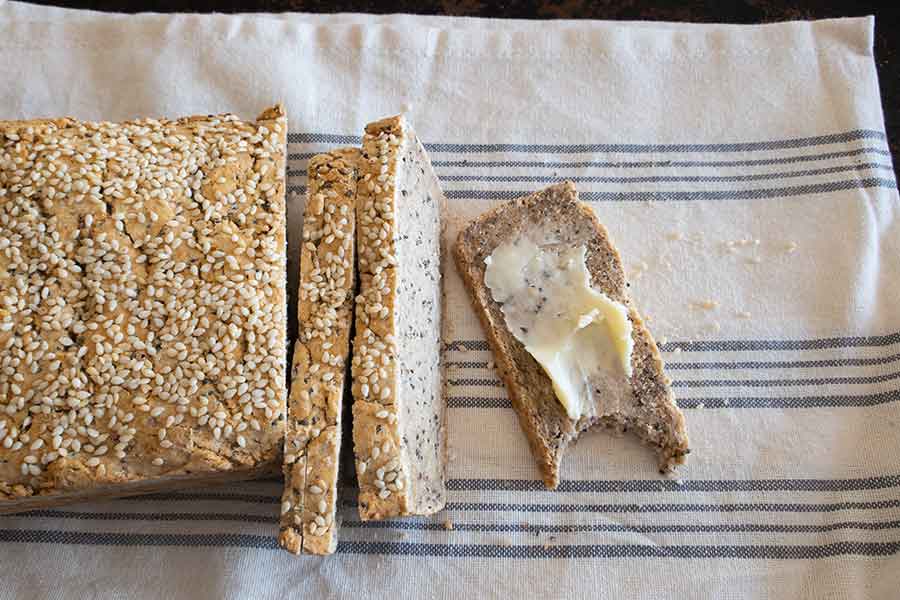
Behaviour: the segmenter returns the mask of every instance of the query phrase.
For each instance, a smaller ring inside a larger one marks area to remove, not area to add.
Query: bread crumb
[[[666,337],[660,337],[658,341],[658,345],[663,346],[667,344],[668,342],[668,338]]]
[[[703,403],[698,403],[696,407],[698,409],[703,409],[705,408],[705,404]]]
[[[752,317],[752,314],[748,311],[736,311],[736,316],[743,319],[748,319]]]
[[[445,530],[450,531],[454,530],[454,524],[452,520],[448,519],[443,524]]]
[[[752,264],[760,264],[763,260],[759,257],[753,256],[755,257],[750,257],[746,259],[746,262]]]
[[[495,364],[492,360],[488,360],[486,365],[487,369],[491,370],[494,369],[495,365]]]
[[[709,299],[699,301],[695,301],[691,303],[691,307],[706,310],[714,310],[719,306],[719,302],[715,300]]]
[[[789,254],[793,253],[798,249],[798,245],[795,241],[791,241],[787,243],[786,248],[786,252]]]
[[[719,322],[718,321],[714,321],[710,326],[710,330],[714,332],[718,332],[721,330],[721,326]]]
[[[629,279],[635,280],[640,278],[645,271],[649,270],[649,266],[647,262],[642,260],[633,266],[629,275]]]
[[[682,348],[680,347],[676,347],[671,351],[675,354],[681,353],[682,352]]]
[[[680,241],[684,239],[684,235],[679,231],[673,231],[675,232],[670,232],[667,236],[669,240],[678,241]]]

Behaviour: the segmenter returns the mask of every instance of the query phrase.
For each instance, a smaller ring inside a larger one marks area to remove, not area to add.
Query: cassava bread
[[[547,487],[554,488],[558,486],[560,463],[565,450],[583,431],[595,427],[634,432],[642,441],[657,451],[661,470],[666,471],[683,462],[689,450],[684,420],[672,393],[657,346],[627,294],[627,283],[618,252],[610,241],[606,230],[589,207],[579,201],[577,191],[570,181],[504,204],[482,215],[460,233],[454,249],[457,265],[482,323],[502,377]],[[515,240],[523,235],[538,240],[550,240],[587,248],[586,262],[593,287],[628,307],[634,345],[631,358],[632,374],[626,402],[618,402],[615,410],[605,410],[600,400],[596,417],[571,419],[555,395],[550,378],[520,342],[507,329],[501,308],[485,284],[485,260],[498,246]]]
[[[285,150],[287,126],[282,107],[273,107],[251,122],[227,115],[116,123],[79,121],[70,118],[0,122],[0,512],[37,508],[84,499],[168,489],[191,483],[250,477],[272,472],[281,456],[285,402]]]
[[[295,342],[286,430],[284,467],[285,481],[281,510],[280,545],[292,553],[331,554],[336,550],[338,524],[336,511],[342,430],[342,404],[349,353],[350,333],[353,316],[355,277],[355,208],[359,149],[347,148],[314,156],[308,164],[308,194],[303,229],[298,298],[298,338]]]
[[[353,385],[353,437],[359,488],[359,516],[364,520],[414,514],[425,515],[439,511],[445,505],[445,404],[442,394],[442,376],[440,360],[441,307],[440,264],[441,213],[444,199],[424,148],[404,117],[392,117],[368,125],[364,134],[357,204],[357,245],[360,286],[356,307],[356,331],[352,363]]]

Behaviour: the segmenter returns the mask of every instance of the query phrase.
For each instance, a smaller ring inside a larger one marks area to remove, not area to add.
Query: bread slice
[[[363,520],[413,514],[424,515],[439,511],[445,505],[445,416],[440,359],[441,310],[440,263],[441,210],[445,201],[425,150],[402,115],[369,124],[365,130],[357,206],[357,242],[360,288],[356,309],[356,330],[353,361],[353,433],[359,488],[359,514]]]
[[[0,122],[0,384],[0,512],[26,510],[91,499],[166,490],[196,483],[245,479],[275,472],[281,459],[286,389],[285,204],[285,156],[287,125],[284,110],[276,105],[251,121],[223,115],[118,122],[88,122],[67,118]]]
[[[586,429],[601,427],[623,431],[630,430],[658,452],[660,469],[665,471],[682,462],[689,451],[684,419],[673,396],[657,346],[627,294],[627,283],[618,252],[609,239],[606,230],[589,207],[579,201],[575,185],[565,182],[528,196],[508,202],[482,215],[459,234],[455,249],[456,262],[486,333],[500,372],[547,487],[556,488],[559,482],[559,467],[565,450]],[[550,379],[541,366],[507,328],[500,304],[494,301],[485,283],[485,260],[498,246],[515,240],[524,234],[541,246],[541,241],[587,247],[586,261],[592,286],[628,308],[634,345],[631,359],[632,371],[629,386],[617,399],[603,398],[597,407],[597,416],[572,420],[556,396]]]
[[[330,554],[336,550],[338,525],[336,510],[342,427],[341,416],[351,329],[355,280],[355,207],[360,150],[346,148],[314,156],[308,164],[308,194],[304,222],[298,301],[298,337],[295,343],[285,442],[285,486],[282,499],[280,545],[293,553]]]

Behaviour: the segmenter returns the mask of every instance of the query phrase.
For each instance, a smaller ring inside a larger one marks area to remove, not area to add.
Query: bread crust
[[[407,311],[412,310],[410,289],[402,289],[404,282],[398,281],[399,235],[433,235],[429,232],[398,231],[397,215],[400,196],[408,192],[400,187],[401,169],[414,169],[401,155],[403,144],[414,144],[424,162],[428,162],[423,149],[401,115],[368,124],[363,141],[363,156],[357,206],[360,294],[357,298],[353,368],[353,433],[359,491],[359,509],[361,520],[371,520],[411,514],[430,514],[442,508],[445,502],[444,470],[445,466],[445,413],[442,398],[438,397],[439,407],[435,407],[424,389],[417,390],[419,398],[401,396],[399,379],[404,376],[411,381],[419,375],[413,372],[402,373],[404,366],[398,339],[403,308],[396,303],[405,297]],[[424,441],[405,434],[403,429],[424,416],[431,419],[429,432],[440,448],[420,446]],[[439,276],[426,281],[424,275],[439,267],[433,263],[430,270],[423,267],[423,281],[414,284],[439,287]],[[422,177],[434,183],[429,164],[420,164]],[[439,322],[431,324],[435,335],[434,352],[439,354]],[[423,469],[433,468],[441,472],[428,471],[427,477],[420,478]],[[428,260],[439,261],[439,252]],[[440,201],[429,196],[427,202]]]
[[[666,472],[682,462],[689,451],[684,418],[676,403],[656,343],[627,294],[627,283],[619,254],[593,210],[578,200],[577,191],[573,183],[565,182],[500,205],[480,216],[460,233],[454,247],[456,263],[484,330],[499,371],[546,486],[552,489],[558,487],[560,462],[566,449],[584,431],[593,427],[633,431],[658,453],[660,469]],[[642,407],[638,415],[602,414],[595,418],[570,419],[555,395],[549,377],[524,347],[507,329],[502,312],[484,283],[485,259],[498,246],[535,227],[549,227],[568,243],[587,246],[586,260],[593,287],[628,307],[633,340],[631,388],[635,402]]]
[[[336,513],[342,425],[342,404],[353,314],[355,279],[355,208],[360,151],[355,148],[345,148],[312,157],[308,166],[308,190],[301,255],[298,300],[298,337],[295,341],[285,441],[284,488],[279,539],[281,546],[293,553],[330,554],[336,550],[338,523]]]

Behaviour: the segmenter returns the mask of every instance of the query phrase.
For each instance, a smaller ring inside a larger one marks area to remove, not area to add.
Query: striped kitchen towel
[[[525,597],[894,598],[900,586],[900,206],[884,128],[872,49],[871,18],[750,26],[583,22],[535,23],[442,18],[339,16],[104,16],[0,3],[0,119],[58,115],[103,119],[229,111],[249,117],[279,98],[288,107],[291,270],[296,271],[306,164],[312,153],[358,141],[364,123],[405,109],[427,145],[450,202],[448,237],[487,207],[563,179],[572,179],[609,229],[630,275],[633,293],[661,347],[690,431],[693,453],[674,479],[660,478],[652,454],[632,440],[596,432],[585,435],[565,459],[559,491],[544,489],[457,273],[446,264],[448,319],[445,335],[451,457],[449,507],[437,517],[362,523],[349,496],[337,556],[295,558],[275,549],[280,482],[272,480],[75,506],[0,518],[1,598],[110,597],[150,598],[419,597]]]

